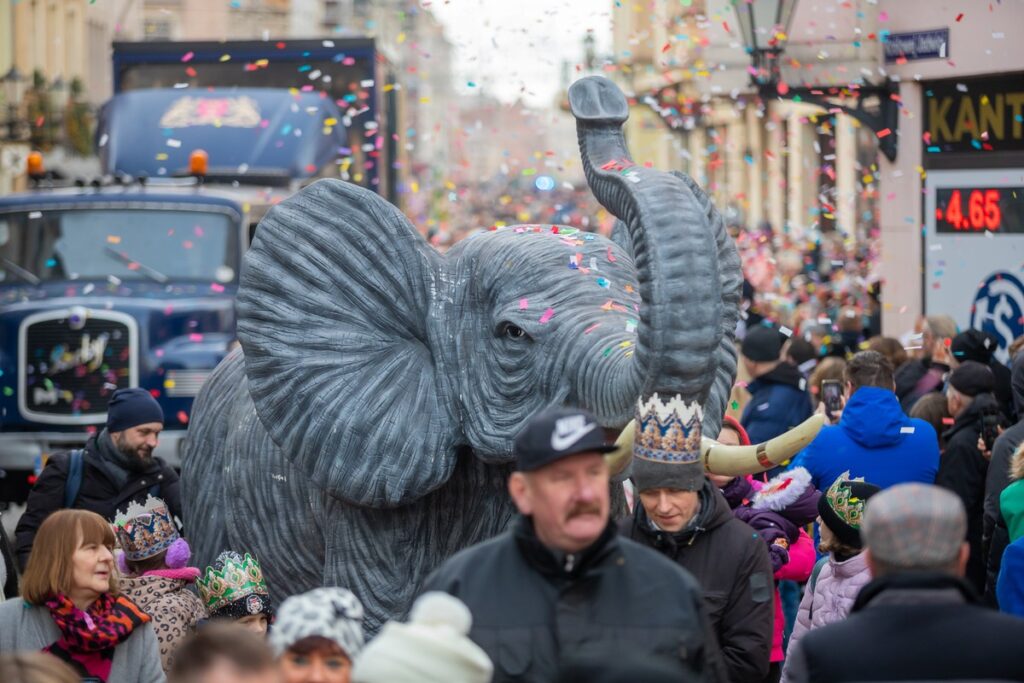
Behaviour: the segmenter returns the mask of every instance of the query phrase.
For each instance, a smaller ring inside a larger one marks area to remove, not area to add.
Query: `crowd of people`
[[[844,301],[822,336],[824,309],[786,325],[748,315],[739,348],[743,376],[716,440],[727,445],[764,444],[820,412],[827,426],[793,460],[756,476],[706,474],[686,405],[640,406],[630,466],[623,480],[612,476],[605,455],[615,448],[592,415],[579,408],[552,408],[533,417],[516,439],[508,492],[519,516],[505,533],[451,557],[427,579],[407,618],[390,621],[376,634],[365,632],[360,596],[343,587],[321,587],[274,604],[258,559],[244,547],[226,548],[208,568],[192,566],[177,473],[153,454],[164,424],[160,405],[143,389],[119,389],[110,401],[106,426],[80,449],[53,455],[37,480],[2,569],[7,600],[0,605],[0,680],[21,683],[68,681],[314,683],[661,681],[769,682],[1024,679],[1024,663],[1011,644],[1024,635],[1024,357],[1013,344],[1010,369],[996,360],[997,340],[980,330],[961,330],[945,315],[923,318],[914,345],[873,334],[867,316],[842,329]]]

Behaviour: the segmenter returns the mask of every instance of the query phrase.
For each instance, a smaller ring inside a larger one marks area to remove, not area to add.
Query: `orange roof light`
[[[208,171],[208,155],[203,149],[197,149],[191,152],[189,159],[189,171],[191,175],[198,177],[204,177]]]
[[[26,162],[26,167],[29,177],[34,179],[41,178],[45,175],[45,172],[42,154],[37,151],[33,151],[28,154]]]

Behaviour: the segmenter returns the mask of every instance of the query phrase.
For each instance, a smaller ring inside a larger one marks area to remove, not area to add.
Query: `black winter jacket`
[[[508,532],[456,554],[428,577],[423,591],[441,590],[461,599],[473,614],[470,638],[485,651],[495,665],[493,683],[519,682],[544,683],[554,681],[563,658],[596,657],[612,660],[626,656],[677,659],[701,681],[723,681],[720,656],[701,603],[699,586],[689,574],[661,556],[618,536],[612,522],[593,545],[577,555],[558,557],[538,540],[530,517],[520,517]]]
[[[157,486],[156,495],[166,502],[172,514],[180,518],[181,514],[178,474],[160,458],[154,458],[154,463],[143,472],[128,471],[103,452],[98,441],[106,432],[88,439],[84,447],[81,488],[72,507],[96,512],[112,523],[118,510],[127,508],[131,501],[144,502],[152,486]],[[16,550],[20,567],[24,570],[38,528],[49,514],[64,507],[65,486],[70,462],[70,451],[56,453],[50,457],[29,495],[27,506],[16,527]]]
[[[877,579],[862,588],[847,620],[809,631],[790,652],[786,672],[790,683],[831,683],[885,681],[989,680],[1024,681],[1024,660],[1019,651],[1024,634],[1024,620],[998,613],[976,604],[973,592],[965,582],[952,576],[932,574],[901,574]]]
[[[988,570],[984,597],[986,603],[992,606],[996,605],[995,582],[999,572],[1002,555],[1009,542],[1008,532],[1001,515],[999,498],[1002,492],[1010,483],[1009,471],[1013,454],[1024,439],[1024,354],[1017,354],[1012,365],[1012,392],[1015,411],[1021,419],[996,439],[987,471],[985,489],[983,535],[983,544],[987,545],[988,561]]]
[[[983,413],[990,410],[998,410],[998,405],[992,394],[985,393],[977,395],[969,406],[956,418],[952,427],[943,434],[948,446],[941,456],[935,483],[956,493],[961,499],[966,510],[968,523],[968,541],[970,549],[966,578],[979,595],[983,593],[985,587],[986,559],[982,544],[985,488],[988,462],[978,449],[977,444],[981,429]]]
[[[749,525],[735,518],[725,498],[717,488],[706,482],[701,494],[701,509],[688,529],[673,535],[652,526],[642,504],[638,501],[633,517],[622,521],[620,531],[637,542],[657,550],[693,575],[701,586],[706,607],[721,650],[729,681],[733,683],[760,683],[768,673],[773,635],[773,571],[765,544]]]

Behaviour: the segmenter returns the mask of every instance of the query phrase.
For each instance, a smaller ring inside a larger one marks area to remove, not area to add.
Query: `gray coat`
[[[19,598],[0,603],[0,654],[18,651],[39,651],[59,639],[60,632],[45,606],[31,606]],[[147,623],[133,632],[131,636],[116,648],[108,683],[164,683],[166,679],[162,669],[159,647],[151,624]]]

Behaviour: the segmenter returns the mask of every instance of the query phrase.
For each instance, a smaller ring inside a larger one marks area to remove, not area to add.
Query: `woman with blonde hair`
[[[114,683],[163,683],[164,679],[157,642],[148,616],[119,592],[112,551],[116,540],[111,526],[98,514],[84,510],[66,509],[50,514],[39,528],[26,568],[21,587],[22,600],[10,600],[0,605],[0,654],[22,651],[46,651],[71,666],[82,679]]]

